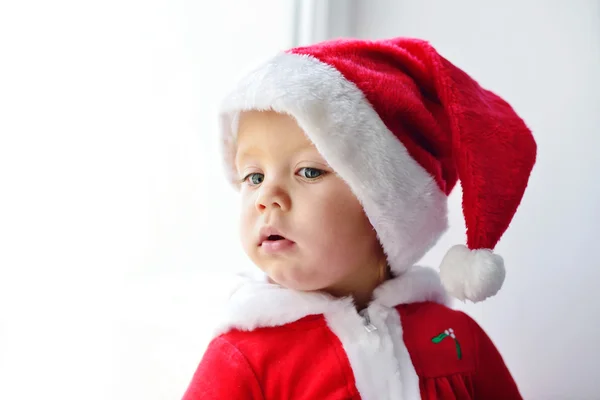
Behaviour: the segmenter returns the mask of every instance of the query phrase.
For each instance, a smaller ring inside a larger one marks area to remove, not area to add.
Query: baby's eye
[[[250,185],[255,186],[253,185],[258,185],[263,182],[264,178],[264,174],[260,173],[250,173],[244,178],[244,182],[249,182]]]
[[[298,172],[301,177],[308,179],[315,179],[323,175],[325,171],[320,170],[315,168],[305,167],[301,168]]]

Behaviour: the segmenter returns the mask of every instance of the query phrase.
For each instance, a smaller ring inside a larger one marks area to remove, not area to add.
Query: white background
[[[292,2],[279,0],[205,2],[185,0],[109,0],[101,1],[5,1],[0,4],[0,399],[175,399],[181,396],[202,353],[222,299],[227,273],[247,262],[237,242],[235,193],[224,182],[217,145],[215,112],[218,100],[239,74],[292,42]],[[505,257],[509,274],[501,295],[478,306],[464,306],[488,331],[504,355],[527,399],[596,399],[600,390],[600,299],[597,288],[600,277],[595,230],[600,220],[599,146],[600,114],[600,5],[593,1],[505,1],[492,7],[479,1],[342,1],[302,10],[319,18],[314,32],[296,35],[300,42],[350,35],[372,38],[406,35],[429,39],[444,55],[512,103],[534,131],[539,145],[539,160],[520,211],[497,250]],[[459,187],[451,199],[451,230],[423,262],[436,266],[449,246],[464,241]]]
[[[237,245],[235,192],[226,185],[217,148],[216,106],[232,81],[256,63],[291,44],[291,4],[277,0],[249,1],[128,0],[60,1],[3,1],[0,11],[0,400],[34,399],[176,399],[182,396],[205,346],[223,290],[223,275],[246,261]]]
[[[496,251],[505,258],[508,279],[499,295],[479,305],[463,307],[480,322],[497,344],[527,399],[600,399],[600,258],[598,254],[598,226],[600,222],[600,35],[600,2],[592,0],[560,1],[505,0],[501,2],[424,0],[416,1],[380,0],[374,1],[354,1],[354,35],[370,39],[397,36],[412,36],[429,40],[442,54],[469,73],[484,86],[506,98],[527,122],[538,142],[539,156],[523,204]],[[460,210],[460,187],[450,198],[451,229],[423,261],[430,265],[438,265],[445,251],[453,244],[464,242],[464,224]]]

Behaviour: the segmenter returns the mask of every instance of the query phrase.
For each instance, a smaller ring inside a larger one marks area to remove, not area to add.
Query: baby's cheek
[[[251,213],[247,212],[242,212],[239,219],[239,238],[243,247],[246,252],[250,255],[251,245],[255,240],[254,223]]]
[[[283,285],[291,289],[306,291],[310,291],[319,290],[327,286],[327,280],[322,276],[324,275],[322,270],[311,268],[305,265],[303,268],[291,268],[286,271],[281,278]]]

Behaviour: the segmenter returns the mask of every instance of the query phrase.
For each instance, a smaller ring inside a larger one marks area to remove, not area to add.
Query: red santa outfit
[[[509,225],[523,195],[536,157],[536,144],[527,126],[506,102],[480,85],[422,40],[400,38],[380,41],[336,40],[282,52],[243,79],[223,104],[221,119],[226,164],[235,183],[233,160],[239,113],[248,110],[271,110],[292,115],[329,164],[346,182],[358,198],[377,233],[394,277],[377,288],[369,307],[358,313],[350,298],[337,299],[325,294],[293,291],[262,280],[247,279],[232,295],[227,315],[204,356],[183,399],[368,399],[520,399],[520,394],[499,353],[482,329],[466,314],[448,308],[448,293],[462,300],[481,301],[497,293],[506,277],[502,258],[492,250]],[[413,265],[432,247],[447,227],[447,196],[460,178],[463,191],[463,208],[467,229],[467,246],[454,246],[441,263],[440,274],[431,269]]]

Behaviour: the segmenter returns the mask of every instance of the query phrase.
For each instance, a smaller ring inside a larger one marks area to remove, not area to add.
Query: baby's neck
[[[341,298],[346,297],[352,297],[357,311],[360,311],[368,307],[368,306],[373,299],[373,294],[376,288],[384,282],[392,278],[392,275],[389,266],[386,266],[382,273],[378,271],[376,275],[372,274],[368,274],[360,280],[357,280],[357,284],[337,285],[333,287],[322,289],[321,291],[329,294],[335,297]],[[272,284],[278,284],[269,277],[267,277],[267,281]]]
[[[353,284],[343,285],[326,289],[324,291],[336,297],[352,297],[357,310],[360,311],[368,306],[373,299],[373,294],[376,288],[391,277],[389,267],[385,267],[382,273],[378,270],[375,274],[368,274]]]

